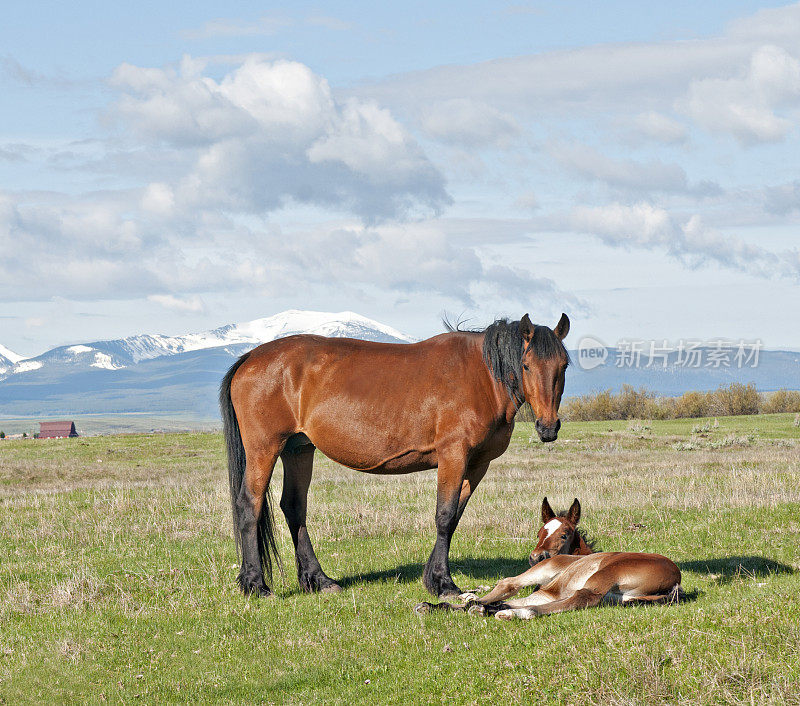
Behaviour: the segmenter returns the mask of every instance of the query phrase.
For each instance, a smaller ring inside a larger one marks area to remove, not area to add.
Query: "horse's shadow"
[[[693,573],[710,575],[717,584],[727,584],[738,578],[761,578],[776,574],[795,574],[795,569],[788,565],[760,556],[731,556],[680,562],[676,563],[681,570]]]
[[[678,562],[678,567],[684,572],[699,574],[708,574],[716,578],[716,584],[726,584],[738,578],[760,578],[776,574],[789,574],[796,573],[794,567],[760,556],[730,556]],[[518,557],[501,556],[492,558],[464,557],[451,561],[451,568],[454,575],[460,574],[470,578],[476,583],[517,575],[529,568],[528,562]],[[337,582],[344,588],[360,583],[386,582],[409,583],[421,580],[424,569],[424,563],[408,563],[383,570],[354,573],[343,577]],[[465,579],[460,579],[461,583],[469,583]]]
[[[529,568],[528,562],[517,557],[504,557],[486,558],[465,557],[455,560],[451,560],[451,572],[466,586],[469,580],[459,578],[460,573],[477,583],[481,581],[490,579],[495,580],[505,576],[516,575]],[[337,582],[344,588],[361,583],[385,582],[408,583],[420,581],[424,570],[424,563],[407,563],[389,569],[356,573],[339,578]]]
[[[738,578],[760,578],[776,574],[793,574],[796,570],[788,565],[760,556],[732,556],[677,562],[680,571],[712,576],[717,585],[727,584]],[[485,582],[492,583],[500,578],[517,575],[529,568],[526,558],[501,556],[492,558],[480,557],[463,557],[451,560],[451,570],[463,589],[472,589],[475,584]],[[425,564],[414,562],[385,569],[354,573],[336,578],[338,584],[344,589],[360,584],[386,582],[405,584],[421,581]],[[684,593],[683,601],[696,599],[700,594],[697,589]]]

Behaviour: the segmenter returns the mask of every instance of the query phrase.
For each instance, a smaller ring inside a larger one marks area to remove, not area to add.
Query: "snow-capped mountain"
[[[389,342],[408,342],[413,340],[394,329],[351,312],[333,313],[289,311],[267,318],[219,327],[210,331],[174,336],[145,334],[122,339],[81,343],[55,348],[39,356],[24,359],[10,351],[0,349],[0,418],[118,414],[122,413],[172,415],[206,421],[219,419],[217,397],[220,380],[238,356],[263,342],[302,332]],[[688,390],[706,390],[736,382],[753,382],[760,390],[800,389],[800,353],[787,351],[762,351],[757,367],[659,369],[655,367],[621,368],[611,363],[587,370],[576,364],[567,373],[566,396],[575,396],[596,390],[619,389],[622,384],[641,385],[659,394],[676,395]],[[615,349],[609,349],[609,358],[615,359]]]
[[[35,357],[26,359],[0,347],[0,379],[21,373],[43,370],[89,370],[93,369],[118,370],[147,360],[189,352],[227,346],[230,352],[238,355],[259,344],[294,334],[307,333],[336,337],[347,337],[386,342],[409,342],[413,339],[390,327],[352,312],[334,313],[290,310],[272,316],[242,323],[225,325],[209,331],[173,336],[154,334],[137,335],[122,339],[97,341],[57,347]]]
[[[0,359],[10,362],[12,364],[24,359],[24,356],[21,356],[15,353],[1,344],[0,345]]]
[[[17,363],[25,359],[24,357],[17,354],[0,344],[0,376],[1,376],[12,368]]]

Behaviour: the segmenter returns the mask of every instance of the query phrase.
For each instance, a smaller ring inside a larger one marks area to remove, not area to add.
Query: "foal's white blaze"
[[[555,519],[552,519],[544,525],[544,529],[548,531],[545,539],[549,538],[562,524],[561,520],[553,518]]]

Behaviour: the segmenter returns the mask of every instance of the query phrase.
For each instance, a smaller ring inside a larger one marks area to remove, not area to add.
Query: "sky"
[[[149,333],[179,334],[262,317],[290,308],[357,312],[421,338],[440,332],[443,312],[479,326],[503,315],[554,325],[563,310],[573,320],[569,343],[588,335],[610,344],[622,339],[761,339],[766,348],[799,348],[800,234],[800,4],[611,2],[451,3],[224,3],[17,3],[4,9],[0,52],[0,344],[27,357],[63,344]]]

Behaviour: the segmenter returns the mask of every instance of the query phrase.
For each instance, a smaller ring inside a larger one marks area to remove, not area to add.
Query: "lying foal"
[[[542,504],[542,527],[539,532],[537,545],[530,556],[531,568],[519,576],[502,579],[491,592],[479,599],[474,594],[462,594],[463,606],[420,604],[414,610],[421,614],[433,609],[468,610],[472,614],[494,613],[497,619],[531,618],[541,615],[596,606],[603,602],[616,603],[642,602],[647,603],[677,601],[682,595],[680,584],[681,574],[677,566],[668,558],[655,554],[623,552],[593,552],[577,528],[581,510],[577,498],[567,513],[556,516],[545,497]],[[532,586],[541,587],[526,598],[505,601],[523,588]]]

